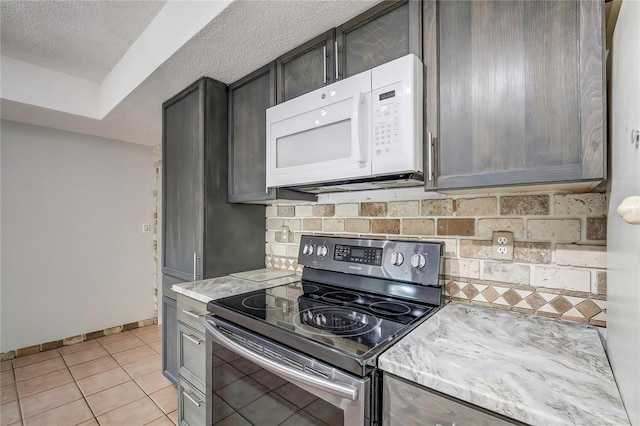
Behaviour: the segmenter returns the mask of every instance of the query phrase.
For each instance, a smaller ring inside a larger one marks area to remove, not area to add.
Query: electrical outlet
[[[513,232],[493,232],[493,239],[492,250],[494,259],[507,260],[513,260]]]
[[[142,223],[142,233],[149,233],[150,231],[149,223]]]
[[[290,234],[289,227],[287,226],[282,226],[281,231],[281,241],[282,243],[286,243],[290,242],[290,237],[289,239]]]

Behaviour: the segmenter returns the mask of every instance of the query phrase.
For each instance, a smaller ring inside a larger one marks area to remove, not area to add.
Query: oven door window
[[[214,343],[212,384],[213,398],[213,424],[292,425],[345,425],[343,410],[295,384],[263,368],[233,352],[219,345]]]

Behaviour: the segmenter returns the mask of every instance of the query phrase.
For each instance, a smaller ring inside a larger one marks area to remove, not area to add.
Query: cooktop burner
[[[275,307],[277,306],[272,306],[268,304],[266,298],[262,295],[253,295],[245,297],[242,301],[242,306],[250,310],[258,310],[260,311],[281,309],[281,306]]]
[[[369,308],[373,311],[380,314],[393,315],[403,315],[407,314],[411,312],[411,308],[407,304],[398,302],[386,301],[377,301],[379,302],[374,302],[369,305]]]
[[[340,307],[324,306],[326,307],[318,306],[301,311],[298,315],[292,317],[294,325],[303,328],[307,333],[324,336],[332,336],[351,337],[364,335],[369,332],[378,325],[376,318],[364,312],[353,309],[347,309]]]
[[[360,295],[356,293],[351,292],[339,291],[330,291],[322,295],[322,299],[331,302],[354,302],[360,300]]]
[[[309,339],[355,355],[362,355],[395,334],[408,324],[430,312],[434,307],[414,301],[398,301],[388,296],[350,292],[328,285],[314,283],[304,282],[284,285],[237,296],[233,296],[211,302],[233,312],[256,319],[304,338]]]

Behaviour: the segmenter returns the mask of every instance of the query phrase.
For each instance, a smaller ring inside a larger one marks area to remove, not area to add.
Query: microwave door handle
[[[255,352],[234,341],[229,337],[225,336],[215,325],[208,321],[205,321],[205,327],[207,331],[213,338],[216,342],[246,359],[253,362],[258,365],[271,372],[282,376],[288,379],[297,381],[302,383],[330,393],[339,397],[355,401],[358,399],[358,389],[352,386],[331,381],[317,376],[311,375],[295,368],[281,364]]]
[[[358,146],[359,156],[358,164],[363,165],[367,163],[367,152],[368,154],[367,140],[364,138],[360,127],[362,122],[361,111],[364,100],[363,93],[359,92],[354,96],[352,113],[353,127],[352,125],[353,133],[353,138],[356,142]]]

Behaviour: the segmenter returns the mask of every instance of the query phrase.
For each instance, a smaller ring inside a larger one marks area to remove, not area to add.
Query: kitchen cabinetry
[[[199,80],[168,101],[163,104],[163,193],[162,220],[163,352],[163,374],[176,385],[179,371],[176,296],[171,289],[172,284],[226,275],[230,273],[264,267],[264,206],[227,204],[228,161],[227,156],[227,86],[207,78]]]
[[[384,1],[338,27],[307,42],[277,59],[277,102],[281,103],[341,79],[349,77],[410,53],[422,58],[422,37],[421,2],[403,0],[401,1]]]
[[[162,274],[162,331],[163,335],[162,348],[162,367],[163,375],[175,385],[177,385],[178,379],[177,341],[177,310],[176,293],[170,288],[175,284],[183,283],[183,280],[168,275]]]
[[[206,77],[194,83],[176,96],[163,104],[163,242],[162,273],[189,281],[226,275],[230,273],[264,267],[264,223],[265,211],[263,206],[231,204],[227,203],[228,160],[227,155],[227,86]]]
[[[206,412],[205,407],[205,391],[206,387],[205,373],[206,363],[205,352],[206,340],[204,326],[205,316],[207,312],[206,304],[178,293],[177,298],[177,360],[179,376],[178,395],[178,417],[181,425],[199,425],[204,424]]]
[[[300,193],[283,189],[266,189],[266,109],[274,105],[276,100],[275,91],[275,63],[271,63],[259,69],[229,86],[228,108],[229,112],[228,124],[229,128],[229,169],[228,202],[235,203],[269,201],[283,198],[316,201],[317,197],[313,195]]]
[[[276,63],[278,80],[277,85],[277,103],[281,103],[319,88],[335,80],[336,63],[335,56],[334,29],[331,30],[307,42],[277,59]]]
[[[178,379],[177,347],[176,349],[177,335],[177,313],[176,300],[163,295],[162,302],[162,312],[163,318],[162,331],[163,335],[162,350],[162,365],[163,375],[176,386]]]
[[[419,424],[425,426],[471,425],[478,426],[498,426],[517,425],[521,423],[501,417],[472,406],[441,395],[416,384],[410,383],[386,373],[383,380],[383,424],[402,426],[412,424]]]
[[[336,43],[338,56],[337,67],[338,72],[337,79],[346,78],[406,55],[411,53],[422,59],[422,10],[420,1],[410,0],[402,1],[384,1],[336,28]]]
[[[603,53],[603,6],[601,1],[515,1],[505,2],[483,1],[454,1],[440,2],[425,0],[423,4],[424,61],[427,71],[425,82],[426,142],[433,141],[426,151],[434,169],[432,180],[426,179],[427,188],[446,189],[580,181],[597,183],[605,178],[605,127]]]
[[[178,387],[178,421],[180,426],[198,426],[205,425],[206,419],[206,400],[203,394],[202,394],[187,382],[183,380],[181,380]]]

